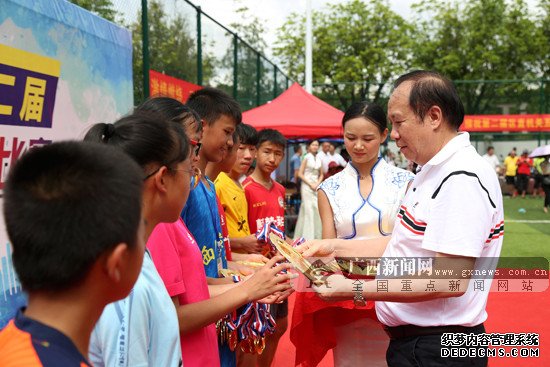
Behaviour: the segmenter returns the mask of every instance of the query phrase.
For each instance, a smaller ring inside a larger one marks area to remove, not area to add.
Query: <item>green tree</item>
[[[238,15],[240,21],[231,23],[229,27],[238,35],[237,48],[237,99],[245,110],[256,106],[258,100],[262,103],[266,102],[267,98],[261,98],[264,93],[257,94],[258,54],[263,54],[267,46],[266,42],[263,36],[266,32],[264,25],[265,21],[252,14],[249,8],[243,5],[239,0],[233,1],[237,7],[235,11]],[[273,70],[271,64],[264,58],[260,56],[260,91],[273,91]],[[234,64],[234,48],[230,48],[220,62],[224,68],[233,70]],[[225,82],[229,86],[233,86],[233,74],[227,76]]]
[[[187,20],[182,14],[177,12],[170,17],[166,14],[161,1],[153,0],[148,3],[149,46],[150,68],[168,75],[194,83],[197,83],[197,48],[195,38],[191,36],[192,32]],[[136,20],[130,27],[132,32],[133,50],[134,102],[137,104],[144,100],[142,68],[143,64],[141,9]],[[203,53],[203,74],[207,79],[214,71],[213,58]]]
[[[262,53],[264,52],[267,46],[265,39],[263,37],[266,31],[264,25],[265,21],[252,14],[250,10],[247,6],[241,5],[241,0],[233,0],[239,6],[235,12],[237,13],[240,19],[238,22],[230,23],[230,28],[251,46],[256,50]]]
[[[338,107],[345,108],[357,100],[365,100],[380,101],[383,96],[387,81],[408,69],[412,61],[412,28],[405,20],[390,9],[387,0],[374,0],[367,2],[353,0],[346,3],[333,4],[321,11],[314,11],[312,15],[313,41],[313,82],[327,84],[318,93],[324,99]],[[288,71],[290,77],[299,81],[304,81],[305,59],[305,16],[294,13],[289,16],[284,24],[278,31],[278,39],[274,51]]]
[[[542,64],[541,68],[542,74],[545,78],[550,76],[550,1],[545,1],[541,0],[540,4],[538,6],[539,22],[539,27],[538,31],[543,35],[537,39],[541,40],[540,41],[540,47],[542,51],[540,55],[540,60]]]
[[[120,14],[116,10],[113,5],[111,0],[69,0],[73,3],[95,14],[112,22],[117,22]]]
[[[537,86],[524,83],[513,83],[499,84],[491,82],[478,83],[473,80],[528,79],[540,78],[548,74],[548,45],[550,41],[547,28],[542,27],[542,18],[537,20],[523,0],[465,0],[457,1],[425,0],[414,6],[418,16],[415,22],[418,26],[413,64],[418,67],[436,70],[455,80],[466,80],[457,84],[468,114],[500,113],[499,104],[514,106],[510,112],[518,112],[533,95],[537,95]],[[541,0],[541,4],[547,0]]]
[[[550,113],[550,79],[550,54],[550,1],[545,1],[541,0],[541,1],[537,9],[539,29],[538,30],[542,35],[540,38],[539,51],[542,76],[541,75],[541,85],[542,93],[539,93],[539,113]],[[542,81],[544,79],[546,79],[546,83]]]

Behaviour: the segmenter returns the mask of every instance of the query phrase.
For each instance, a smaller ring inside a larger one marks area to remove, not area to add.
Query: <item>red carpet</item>
[[[516,293],[490,292],[487,309],[489,317],[485,324],[488,333],[538,333],[540,342],[539,357],[523,358],[507,358],[503,357],[495,358],[490,358],[489,367],[543,367],[550,366],[550,291],[548,288],[545,292],[529,293]],[[295,349],[289,338],[289,332],[287,331],[280,342],[273,366],[278,367],[294,367]],[[329,352],[319,366],[324,367],[333,366],[332,352]],[[292,311],[294,304],[294,294],[289,299],[289,329],[292,316]]]
[[[539,350],[540,356],[536,358],[491,358],[489,366],[494,367],[523,366],[527,367],[550,366],[550,289],[544,292],[532,293],[514,293],[492,292],[489,297],[488,304],[488,319],[486,323],[487,332],[492,333],[539,333],[540,346]]]

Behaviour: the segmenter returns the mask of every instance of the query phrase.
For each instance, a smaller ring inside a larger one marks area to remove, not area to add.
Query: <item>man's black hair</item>
[[[186,103],[192,110],[196,111],[201,118],[209,125],[211,125],[223,115],[225,115],[233,119],[237,124],[241,124],[242,118],[241,109],[237,101],[222,90],[209,87],[205,87],[192,93]]]
[[[281,146],[284,150],[286,147],[287,142],[285,138],[279,131],[272,129],[263,129],[265,130],[261,130],[258,134],[258,140],[257,147],[259,147],[262,143],[267,142],[268,142]]]
[[[416,70],[400,76],[394,83],[394,89],[404,82],[409,81],[413,83],[410,93],[409,100],[409,104],[416,115],[422,120],[430,108],[435,105],[441,108],[443,116],[455,130],[458,130],[464,119],[464,108],[454,84],[447,78],[434,71]]]
[[[4,189],[4,213],[7,231],[13,247],[13,262],[23,288],[28,291],[63,291],[76,285],[85,278],[95,261],[104,253],[120,243],[125,243],[132,247],[136,246],[139,224],[141,218],[142,170],[133,160],[121,151],[101,144],[82,142],[61,142],[34,149],[23,155],[11,170]]]
[[[251,145],[256,146],[258,142],[258,133],[256,129],[250,125],[242,123],[238,125],[237,124],[236,131],[239,137],[239,142],[240,144]]]

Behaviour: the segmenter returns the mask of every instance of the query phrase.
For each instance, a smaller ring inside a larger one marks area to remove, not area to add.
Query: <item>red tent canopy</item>
[[[294,83],[292,86],[272,101],[268,103],[243,113],[243,122],[251,125],[259,130],[270,128],[278,130],[287,138],[295,138],[300,137],[307,138],[330,137],[341,137],[343,132],[341,125],[341,121],[344,113],[305,91],[298,83]]]

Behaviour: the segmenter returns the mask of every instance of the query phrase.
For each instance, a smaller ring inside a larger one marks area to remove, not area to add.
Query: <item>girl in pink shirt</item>
[[[208,282],[204,270],[202,254],[194,238],[181,219],[173,223],[165,223],[156,226],[148,240],[147,247],[152,255],[153,261],[176,307],[179,324],[183,363],[185,367],[219,366],[218,345],[214,323],[221,318],[244,304],[261,299],[275,293],[280,295],[268,298],[270,302],[280,301],[288,296],[292,290],[289,281],[290,275],[276,275],[284,269],[289,269],[289,264],[274,265],[284,259],[279,256],[272,259],[252,276],[245,281],[236,284],[230,279],[221,279]],[[156,97],[146,101],[136,110],[157,113],[160,118],[181,123],[195,148],[194,168],[199,159],[200,139],[202,135],[201,121],[193,110],[177,101],[167,97]],[[182,200],[187,201],[191,188],[189,184]]]

